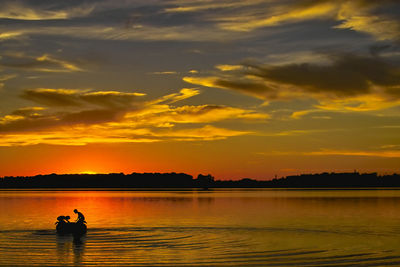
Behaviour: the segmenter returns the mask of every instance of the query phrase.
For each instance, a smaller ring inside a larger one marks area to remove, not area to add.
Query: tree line
[[[195,179],[193,176],[183,173],[172,173],[135,173],[127,174],[121,173],[99,174],[54,174],[30,176],[8,176],[0,178],[0,188],[201,188],[205,189],[212,188],[301,188],[368,187],[400,187],[400,175],[396,174],[386,175],[379,175],[376,173],[365,173],[361,174],[357,172],[347,173],[332,173],[304,174],[272,179],[273,180],[259,180],[247,178],[239,180],[215,180],[211,174],[205,175],[199,174]]]

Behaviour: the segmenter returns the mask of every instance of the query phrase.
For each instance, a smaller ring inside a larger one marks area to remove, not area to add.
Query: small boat
[[[60,221],[56,222],[56,230],[58,234],[69,234],[82,235],[86,233],[87,231],[87,227],[85,223],[79,222],[71,222]]]

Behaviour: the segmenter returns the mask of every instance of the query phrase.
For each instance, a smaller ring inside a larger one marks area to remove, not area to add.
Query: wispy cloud
[[[64,23],[55,23],[30,24],[10,23],[1,29],[0,40],[19,37],[23,35],[42,35],[65,36],[88,39],[115,40],[135,40],[158,41],[170,40],[181,41],[221,41],[243,39],[254,36],[252,33],[262,28],[278,27],[284,25],[319,20],[337,22],[332,27],[336,29],[347,29],[368,34],[379,40],[399,40],[399,33],[400,21],[396,15],[388,11],[398,8],[398,2],[391,0],[376,1],[354,0],[339,0],[335,1],[325,0],[316,1],[300,0],[296,1],[242,0],[201,1],[194,0],[184,1],[177,0],[167,1],[106,1],[102,0],[92,1],[76,1],[72,2],[58,1],[54,3],[43,1],[5,1],[0,8],[0,17],[19,22],[37,20],[45,22],[56,20]],[[107,20],[103,18],[108,13]],[[121,18],[126,22],[121,24]],[[187,12],[191,16],[184,16]]]
[[[346,150],[324,149],[314,151],[270,151],[266,153],[264,152],[259,152],[255,154],[263,156],[278,155],[286,155],[309,156],[315,156],[322,157],[326,156],[328,157],[332,156],[355,157],[364,157],[387,158],[400,158],[400,151],[392,149],[392,150],[388,149],[374,150]]]
[[[176,123],[181,124],[208,123],[231,119],[240,120],[265,120],[269,118],[269,114],[260,113],[250,110],[225,106],[213,105],[185,106],[175,107],[171,107],[167,105],[153,105],[145,109],[137,112],[128,113],[126,117],[137,124],[158,125],[163,126],[167,125],[172,126]]]
[[[316,1],[298,0],[300,1],[256,1],[249,0],[245,1],[219,1],[218,3],[207,1],[174,1],[175,7],[165,9],[168,12],[182,13],[184,12],[197,13],[209,11],[209,14],[203,16],[206,20],[213,21],[221,28],[225,30],[247,32],[267,27],[275,27],[283,25],[314,20],[325,20],[337,21],[339,24],[333,27],[337,29],[349,29],[369,34],[380,40],[399,40],[400,34],[400,20],[394,14],[392,15],[383,8],[392,9],[398,8],[398,2],[392,0],[376,1],[354,0],[342,0],[332,1],[328,0]]]
[[[200,25],[182,25],[166,26],[140,25],[125,27],[113,23],[109,25],[84,25],[76,26],[68,25],[56,26],[44,25],[32,26],[28,25],[22,28],[18,25],[16,25],[0,28],[2,32],[0,36],[0,40],[12,39],[24,36],[33,36],[37,35],[44,36],[67,36],[73,38],[85,39],[104,40],[135,41],[183,41],[194,42],[215,41],[219,42],[222,41],[239,39],[247,37],[244,34],[228,32],[224,30],[216,28],[205,28]]]
[[[37,1],[34,4],[33,0],[30,6],[28,1],[14,1],[4,0],[0,8],[0,18],[6,19],[23,20],[55,20],[66,19],[74,17],[79,17],[88,15],[94,9],[93,5],[84,4],[76,6],[66,6],[59,3],[55,3],[46,5],[46,3]]]
[[[6,81],[14,78],[18,76],[15,74],[2,74],[4,75],[0,75],[0,88],[1,90],[4,86]]]
[[[338,5],[331,1],[318,1],[310,4],[310,2],[303,1],[299,3],[287,5],[278,6],[268,9],[272,11],[262,15],[259,12],[257,16],[255,10],[253,14],[245,14],[235,19],[233,16],[228,18],[222,18],[218,25],[224,29],[236,31],[250,31],[258,28],[275,26],[287,23],[291,23],[315,19],[327,19],[327,17],[333,17],[334,13]]]
[[[17,74],[2,74],[4,75],[0,75],[0,81],[3,82],[14,78],[17,77]]]
[[[225,139],[229,137],[237,136],[250,134],[252,132],[245,131],[241,131],[219,128],[209,125],[200,128],[179,130],[173,131],[164,132],[160,132],[154,135],[161,137],[171,137],[175,140],[184,141],[189,141],[208,140],[206,141]]]
[[[236,76],[219,76],[197,77],[193,77],[187,76],[183,77],[183,81],[196,85],[200,85],[205,87],[209,87],[226,89],[238,91],[242,93],[262,99],[276,98],[273,96],[275,95],[274,88],[264,81],[260,79]]]
[[[9,31],[5,30],[5,32],[0,33],[0,42],[5,40],[14,39],[15,39],[23,35],[25,33],[22,31],[17,30],[15,31]]]
[[[153,72],[149,74],[162,75],[174,75],[179,73],[175,71],[161,71],[159,72]]]
[[[200,94],[200,91],[194,88],[184,88],[180,90],[179,93],[174,93],[167,95],[161,97],[154,100],[150,101],[150,104],[154,104],[165,103],[170,104],[189,98],[193,97]]]
[[[219,65],[214,66],[218,69],[222,71],[226,71],[239,70],[243,68],[243,66],[239,65],[234,65],[222,64],[220,65]]]
[[[22,53],[16,53],[12,54],[4,54],[0,59],[0,66],[5,68],[26,70],[27,71],[52,72],[58,73],[77,72],[84,70],[75,63],[71,62],[67,60],[62,60],[48,54],[44,54],[36,57],[34,56],[29,56]]]
[[[400,158],[400,151],[396,150],[391,150],[371,151],[357,151],[337,150],[325,150],[321,151],[316,151],[304,153],[307,155],[324,156],[330,156],[334,155],[341,156],[352,156],[371,157],[392,158]]]
[[[133,142],[156,142],[166,140],[187,141],[216,140],[236,136],[250,134],[250,131],[246,131],[222,128],[211,125],[210,123],[226,120],[241,120],[264,121],[270,116],[255,111],[232,107],[215,105],[183,106],[175,106],[170,105],[199,94],[199,90],[184,88],[178,93],[167,95],[154,100],[146,101],[140,99],[145,94],[114,91],[97,91],[70,89],[52,89],[41,88],[26,90],[20,97],[44,106],[25,107],[17,109],[11,113],[0,118],[0,135],[2,140],[0,145],[26,145],[42,143],[50,144],[77,145],[92,143]],[[195,124],[207,124],[199,127],[187,126]],[[175,128],[176,123],[184,127]]]
[[[0,146],[21,146],[41,144],[79,146],[96,143],[146,143],[166,141],[208,141],[225,139],[231,137],[249,134],[249,132],[232,130],[207,125],[203,127],[186,129],[173,131],[161,130],[156,131],[145,128],[118,128],[108,125],[93,125],[84,127],[80,126],[54,129],[50,131],[43,131],[21,134],[1,134]]]
[[[172,13],[194,12],[208,10],[222,9],[231,8],[239,8],[259,4],[267,1],[260,0],[244,1],[240,1],[222,0],[217,2],[208,0],[203,1],[193,0],[185,1],[187,0],[173,0],[168,2],[169,5],[173,5],[174,7],[165,8],[165,12]]]
[[[400,20],[398,19],[398,15],[387,13],[381,13],[376,10],[381,9],[386,5],[388,9],[393,8],[398,8],[398,1],[386,0],[377,2],[375,1],[358,0],[354,1],[344,1],[340,6],[337,16],[337,20],[343,22],[334,28],[343,29],[349,29],[369,34],[380,40],[400,40]]]

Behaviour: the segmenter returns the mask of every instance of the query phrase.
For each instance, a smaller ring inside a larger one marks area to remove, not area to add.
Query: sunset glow
[[[83,171],[78,174],[97,174],[97,172],[88,170],[87,171]]]
[[[125,1],[6,1],[0,7],[0,109],[0,176],[56,173],[183,172],[194,175],[211,173],[218,179],[238,179],[247,177],[265,179],[292,174],[320,172],[349,171],[392,173],[400,171],[400,4],[395,1],[342,0],[338,1],[294,1],[232,0],[210,1],[185,0]]]

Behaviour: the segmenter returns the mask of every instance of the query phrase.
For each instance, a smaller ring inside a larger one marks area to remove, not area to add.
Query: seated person
[[[57,217],[58,222],[56,222],[56,224],[59,223],[69,223],[70,216],[61,216]]]

